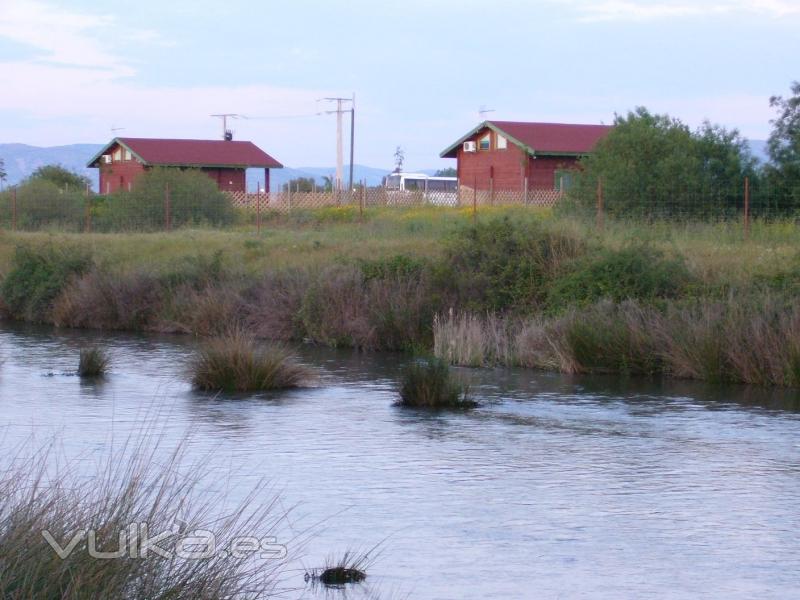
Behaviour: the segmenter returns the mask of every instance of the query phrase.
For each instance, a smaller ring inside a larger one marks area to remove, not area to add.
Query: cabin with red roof
[[[485,121],[440,153],[441,158],[456,158],[459,185],[472,189],[499,191],[524,191],[526,183],[529,189],[560,190],[568,186],[570,179],[570,170],[575,168],[580,157],[591,153],[596,143],[611,130],[610,126],[596,125],[496,121]]]
[[[185,168],[199,169],[213,179],[221,191],[232,192],[247,192],[246,168],[263,168],[265,173],[265,190],[269,193],[270,169],[284,166],[250,141],[134,138],[125,137],[112,140],[90,160],[87,167],[100,169],[99,192],[104,195],[120,190],[132,190],[137,177],[152,167]]]

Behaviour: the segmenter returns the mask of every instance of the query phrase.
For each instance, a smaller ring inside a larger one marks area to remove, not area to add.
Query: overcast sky
[[[432,0],[317,2],[298,0],[224,1],[139,0],[132,2],[0,0],[0,141],[48,145],[109,141],[112,127],[122,128],[118,136],[218,138],[221,124],[209,114],[229,111],[251,117],[234,122],[236,139],[251,139],[288,166],[329,166],[335,163],[335,116],[315,114],[326,107],[318,97],[356,94],[356,163],[390,167],[395,146],[403,146],[409,169],[448,165],[437,154],[480,121],[479,107],[494,109],[489,119],[601,123],[640,104],[696,125],[706,118],[759,140],[769,133],[769,95],[787,93],[791,80],[800,79],[800,0]]]

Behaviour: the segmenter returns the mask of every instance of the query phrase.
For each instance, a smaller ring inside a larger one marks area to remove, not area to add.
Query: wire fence
[[[483,209],[494,206],[547,207],[559,212],[594,219],[601,228],[607,219],[710,221],[739,220],[746,231],[752,220],[800,219],[800,183],[779,188],[745,178],[738,187],[726,189],[655,191],[636,194],[617,187],[609,190],[601,180],[592,192],[580,194],[549,189],[499,190],[480,190],[464,186],[455,191],[400,191],[362,185],[351,191],[284,191],[268,193],[219,193],[199,195],[192,191],[165,186],[145,195],[132,192],[123,192],[108,196],[95,194],[87,188],[82,190],[26,185],[0,192],[0,229],[26,231],[51,230],[78,232],[168,231],[184,227],[251,228],[258,230],[274,216],[323,209],[341,208],[364,217],[377,208],[432,207],[470,209],[476,215]]]

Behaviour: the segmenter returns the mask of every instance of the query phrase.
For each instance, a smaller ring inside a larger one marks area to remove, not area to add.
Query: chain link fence
[[[399,191],[361,185],[350,191],[321,191],[303,192],[287,190],[269,193],[217,193],[201,196],[178,186],[165,185],[146,195],[122,192],[107,196],[95,194],[89,189],[56,189],[52,186],[29,184],[0,192],[0,229],[30,231],[48,230],[74,232],[168,231],[188,227],[256,229],[276,215],[290,215],[297,212],[339,208],[358,213],[362,218],[376,208],[435,207],[472,210],[475,214],[487,207],[514,206],[536,208],[552,208],[559,214],[595,219],[599,227],[608,219],[704,221],[740,221],[746,230],[752,220],[799,219],[800,215],[800,184],[778,188],[745,178],[738,187],[731,189],[709,189],[688,193],[677,188],[672,192],[660,190],[658,194],[639,193],[639,198],[657,197],[654,201],[632,201],[633,194],[611,192],[599,181],[595,192],[581,196],[550,189],[510,190],[479,190],[464,186],[453,192]]]

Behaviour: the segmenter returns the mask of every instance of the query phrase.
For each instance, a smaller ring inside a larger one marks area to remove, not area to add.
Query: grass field
[[[16,245],[77,245],[89,248],[100,263],[122,270],[144,266],[155,269],[166,267],[174,260],[189,255],[223,253],[227,261],[252,273],[273,269],[322,266],[338,260],[383,258],[401,254],[423,257],[439,257],[444,249],[444,241],[457,230],[473,222],[472,209],[428,208],[410,208],[370,209],[361,222],[357,209],[334,208],[300,212],[290,216],[276,215],[265,220],[260,234],[250,227],[237,230],[187,229],[166,233],[134,233],[80,234],[52,232],[3,232],[0,236],[0,273],[7,273]],[[745,242],[741,222],[701,223],[660,223],[648,224],[606,221],[603,232],[597,231],[594,222],[553,216],[551,209],[495,208],[482,207],[476,216],[479,222],[506,216],[515,221],[539,220],[549,228],[569,233],[604,247],[619,248],[632,243],[645,243],[684,257],[690,270],[705,282],[745,283],[755,276],[771,276],[793,268],[800,248],[800,228],[792,221],[751,224],[749,239]]]
[[[752,223],[746,240],[741,223],[624,222],[607,220],[601,231],[593,221],[555,214],[550,209],[495,208],[472,211],[445,208],[371,209],[362,217],[356,209],[334,208],[267,215],[261,229],[182,229],[167,233],[70,234],[57,232],[0,234],[0,272],[5,313],[13,317],[65,326],[184,332],[210,336],[241,325],[259,337],[378,349],[429,350],[460,364],[512,364],[577,372],[631,372],[787,385],[800,379],[800,314],[793,308],[800,289],[800,232],[793,221]],[[751,345],[760,356],[745,356],[719,345]],[[753,342],[741,337],[748,328]]]

